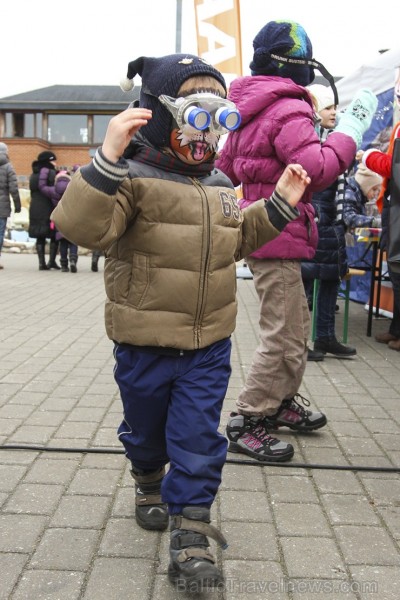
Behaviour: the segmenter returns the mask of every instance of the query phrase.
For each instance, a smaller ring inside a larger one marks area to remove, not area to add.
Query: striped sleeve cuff
[[[297,208],[292,207],[275,189],[268,201],[265,201],[265,205],[269,219],[272,224],[277,230],[282,231],[287,224],[299,217],[300,214]]]
[[[120,185],[127,175],[129,170],[128,162],[124,158],[120,158],[116,164],[108,160],[104,155],[100,147],[98,148],[94,157],[91,163],[85,166],[80,169],[81,174],[85,181],[98,190],[110,195],[115,194]]]

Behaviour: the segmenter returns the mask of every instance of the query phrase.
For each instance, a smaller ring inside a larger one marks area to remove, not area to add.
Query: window
[[[12,138],[17,137],[22,138],[35,137],[42,138],[42,127],[43,115],[40,113],[5,113],[5,128],[4,137]]]
[[[101,144],[104,140],[107,127],[109,122],[113,115],[93,115],[93,144]]]
[[[48,141],[52,143],[88,144],[88,130],[87,115],[74,115],[48,114]]]

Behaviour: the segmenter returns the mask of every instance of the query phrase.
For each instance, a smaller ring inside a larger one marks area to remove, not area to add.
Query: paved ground
[[[135,524],[132,481],[115,432],[122,413],[113,374],[112,346],[104,334],[102,273],[91,273],[89,257],[80,257],[78,274],[38,271],[35,255],[3,254],[4,270],[0,272],[0,444],[45,447],[52,451],[0,449],[0,600],[118,600],[126,598],[145,600],[174,600],[188,597],[170,586],[166,576],[168,560],[168,533],[145,532]],[[365,336],[367,314],[361,305],[351,303],[349,342],[357,347],[358,357],[346,360],[328,358],[322,363],[308,363],[302,390],[315,407],[328,413],[329,425],[319,433],[302,435],[280,432],[280,436],[294,444],[297,452],[289,467],[263,467],[235,463],[242,455],[231,455],[224,469],[223,482],[212,512],[214,520],[228,538],[229,548],[219,555],[227,581],[226,590],[198,596],[228,600],[320,600],[397,600],[400,596],[400,481],[398,471],[400,463],[399,354]],[[257,342],[258,307],[252,281],[238,280],[239,316],[233,343],[233,373],[221,423],[222,430],[242,383]],[[386,319],[373,322],[373,333],[387,330]],[[107,448],[106,454],[82,451]]]

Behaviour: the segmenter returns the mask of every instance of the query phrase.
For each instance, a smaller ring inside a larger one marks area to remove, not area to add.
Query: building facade
[[[130,102],[138,99],[140,88],[135,88],[131,93],[125,93],[117,86],[85,86],[56,85],[0,99],[0,140],[8,145],[10,159],[17,174],[22,188],[31,174],[31,165],[39,153],[47,149],[56,154],[58,166],[68,168],[76,164],[82,165],[89,162],[94,151],[102,143],[108,123],[111,117],[127,108]]]

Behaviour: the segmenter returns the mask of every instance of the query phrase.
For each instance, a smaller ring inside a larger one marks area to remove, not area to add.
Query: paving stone
[[[350,565],[362,564],[381,565],[400,565],[400,558],[398,549],[394,544],[387,532],[381,527],[359,526],[336,526],[335,532],[343,553],[346,562]]]
[[[53,485],[31,484],[24,483],[17,486],[15,490],[3,508],[4,512],[17,513],[45,515],[51,515],[56,508],[64,491],[64,487],[59,485]]]
[[[90,423],[85,421],[81,423],[73,421],[74,422],[66,422],[62,424],[58,430],[54,435],[55,442],[59,438],[71,438],[75,439],[79,438],[86,439],[91,439],[98,427],[98,424],[95,422]]]
[[[4,554],[0,553],[0,569],[1,577],[0,596],[0,600],[8,600],[11,596],[11,592],[17,581],[21,572],[29,558],[29,554],[16,554],[10,553]]]
[[[99,555],[155,559],[158,543],[158,536],[155,532],[145,530],[138,526],[134,519],[120,519],[112,518],[107,523],[104,535],[99,550]]]
[[[84,580],[84,574],[75,571],[37,570],[27,570],[24,574],[17,586],[12,597],[13,600],[78,600],[81,596],[81,590]]]
[[[379,525],[380,521],[367,498],[363,497],[356,497],[353,495],[330,495],[326,494],[321,496],[323,504],[327,513],[331,523],[345,525],[345,524],[362,525]]]
[[[62,459],[58,459],[52,454],[51,457],[43,456],[36,460],[36,462],[31,466],[29,471],[24,478],[24,482],[29,483],[54,484],[66,484],[70,482],[74,474],[79,467],[79,463],[77,458],[72,456],[70,460]]]
[[[314,504],[298,503],[279,503],[274,504],[273,510],[277,526],[278,534],[295,536],[307,535],[315,537],[322,536],[329,536],[330,530],[327,520],[320,507]]]
[[[338,548],[334,540],[329,538],[317,537],[281,537],[281,542],[284,560],[287,567],[288,574],[290,578],[310,579],[345,579],[346,575],[346,567],[343,561]]]
[[[14,432],[21,424],[22,423],[22,419],[14,419],[10,418],[4,419],[6,418],[0,418],[0,435],[8,436]]]
[[[8,492],[12,491],[23,477],[26,472],[26,466],[10,465],[4,465],[0,464],[0,491],[4,492]]]
[[[362,480],[374,504],[379,505],[388,505],[399,506],[400,502],[399,500],[400,496],[400,481],[398,477],[389,479],[384,478],[376,479],[369,479],[367,476]]]
[[[312,472],[312,476],[318,489],[323,493],[329,493],[363,495],[363,489],[355,473],[348,471],[341,471],[329,470],[325,471],[321,470],[316,470]]]
[[[91,454],[85,454],[81,464],[82,468],[103,469],[114,469],[119,471],[126,466],[128,462],[124,454],[120,453],[116,454],[109,453],[103,454],[95,453]],[[133,485],[133,480],[131,477],[131,482]]]
[[[351,573],[353,578],[356,583],[355,590],[357,586],[363,600],[393,600],[397,600],[400,596],[400,580],[398,567],[380,566],[351,566]]]
[[[53,570],[84,571],[88,569],[99,538],[99,532],[87,529],[77,529],[59,528],[46,530],[31,559],[29,566],[34,569]]]
[[[120,474],[119,472],[108,469],[82,469],[77,472],[68,489],[68,494],[97,495],[110,495],[114,493],[117,485]]]
[[[33,515],[28,515],[2,514],[0,517],[0,552],[5,552],[28,553],[33,551],[47,523],[47,518],[43,516]]]
[[[135,508],[135,494],[133,486],[130,488],[122,488],[118,490],[115,499],[112,509],[112,517],[125,517],[134,518]]]
[[[296,502],[301,498],[303,502],[310,503],[318,503],[319,500],[314,488],[312,478],[307,476],[291,475],[293,476],[281,476],[271,477],[267,479],[267,486],[271,499],[273,503],[288,502]]]
[[[279,556],[276,539],[276,535],[274,527],[267,523],[257,523],[227,522],[223,526],[224,534],[228,543],[228,547],[224,552],[224,559],[253,560],[258,560],[277,561]]]
[[[41,408],[40,409],[31,414],[29,418],[29,424],[37,426],[47,426],[58,427],[64,420],[67,416],[68,413],[65,411],[45,410]]]
[[[91,496],[81,496],[66,496],[62,498],[60,503],[50,522],[50,527],[69,527],[78,528],[101,529],[105,526],[106,518],[110,508],[111,498],[103,496],[99,497]]]
[[[230,491],[221,490],[219,494],[221,510],[221,517],[224,522],[231,521],[260,522],[272,522],[272,516],[265,493],[260,492]]]
[[[378,506],[378,513],[383,520],[389,532],[395,540],[400,540],[400,506]]]
[[[45,445],[50,439],[54,433],[57,427],[34,426],[28,425],[23,425],[18,428],[16,432],[11,435],[9,439],[9,443],[14,444],[18,444]]]
[[[224,466],[222,477],[222,481],[220,489],[241,490],[249,491],[250,490],[259,491],[266,490],[261,467],[243,466],[233,464],[229,464]]]
[[[117,600],[123,598],[137,598],[141,600],[149,600],[153,576],[153,563],[148,560],[127,558],[108,558],[102,557],[95,560],[93,569],[90,575],[86,591],[83,597],[84,600]]]

